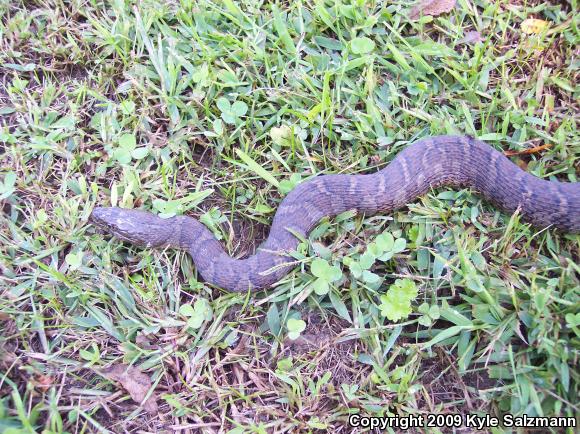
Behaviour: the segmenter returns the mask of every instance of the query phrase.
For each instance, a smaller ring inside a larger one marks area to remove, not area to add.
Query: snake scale
[[[462,186],[474,188],[502,209],[511,212],[519,208],[524,219],[539,227],[552,226],[561,230],[575,233],[580,232],[580,182],[564,183],[542,180],[523,171],[502,154],[483,142],[467,136],[438,136],[421,140],[402,150],[389,165],[376,173],[364,175],[327,175],[315,177],[297,186],[282,201],[274,217],[268,238],[251,257],[243,259],[231,258],[213,235],[202,223],[190,217],[180,216],[164,219],[145,211],[112,207],[97,207],[92,211],[91,222],[123,240],[149,247],[168,247],[186,249],[192,257],[198,271],[206,282],[231,291],[259,290],[273,285],[289,272],[295,265],[286,253],[297,248],[299,240],[292,232],[305,237],[322,218],[351,210],[367,214],[392,211],[402,207],[429,190],[441,186]]]

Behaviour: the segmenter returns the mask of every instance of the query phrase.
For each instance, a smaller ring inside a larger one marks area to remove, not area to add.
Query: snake
[[[580,182],[563,182],[541,179],[527,173],[490,145],[469,136],[435,136],[420,140],[406,147],[384,168],[369,174],[331,174],[315,176],[295,186],[281,202],[274,216],[268,237],[253,254],[245,258],[231,257],[209,229],[200,221],[185,215],[163,218],[144,210],[113,207],[95,207],[90,216],[91,223],[105,232],[130,243],[151,248],[174,248],[186,250],[191,256],[198,272],[205,282],[229,291],[240,292],[264,290],[271,287],[287,275],[298,264],[291,254],[322,218],[335,216],[346,211],[366,214],[388,213],[406,206],[432,189],[444,186],[470,188],[506,212],[520,211],[522,218],[538,228],[552,227],[565,232],[580,233]]]

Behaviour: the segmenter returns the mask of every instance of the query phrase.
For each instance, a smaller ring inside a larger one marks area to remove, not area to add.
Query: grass
[[[348,414],[387,415],[459,413],[578,416],[580,237],[531,227],[518,216],[501,213],[470,190],[436,190],[391,215],[366,216],[350,213],[322,222],[296,253],[297,269],[272,290],[260,294],[231,294],[198,281],[194,265],[185,253],[134,248],[96,233],[86,221],[94,205],[140,207],[167,215],[186,213],[204,221],[233,255],[250,254],[265,237],[279,200],[298,182],[318,174],[371,172],[383,166],[412,141],[436,134],[470,134],[517,155],[511,159],[533,175],[552,180],[578,181],[580,142],[576,129],[578,113],[577,3],[524,1],[461,2],[447,15],[410,21],[408,2],[314,1],[284,2],[104,2],[0,1],[0,140],[2,147],[0,174],[0,428],[6,432],[256,432],[348,431]],[[133,365],[148,375],[159,412],[147,413],[118,382],[102,375],[104,368],[122,363]],[[527,18],[541,18],[552,25],[540,34],[523,35],[520,25]],[[389,291],[407,291],[409,306],[389,306]],[[481,43],[461,42],[471,31],[480,33]],[[550,145],[530,155],[521,152],[542,145]],[[380,255],[364,255],[381,244]],[[387,248],[391,234],[398,247]]]

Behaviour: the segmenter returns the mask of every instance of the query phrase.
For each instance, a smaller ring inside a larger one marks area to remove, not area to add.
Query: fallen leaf
[[[50,376],[41,374],[39,374],[35,379],[35,387],[36,387],[43,392],[47,392],[50,388],[54,383],[54,378]]]
[[[524,171],[527,171],[528,163],[525,161],[519,158],[516,158],[514,162],[514,163]]]
[[[111,380],[118,382],[130,395],[133,400],[143,406],[146,411],[151,414],[158,414],[158,407],[153,393],[144,403],[143,401],[149,390],[152,384],[149,376],[142,372],[138,369],[124,364],[118,364],[99,371],[101,375]]]
[[[548,143],[546,144],[540,145],[532,148],[526,149],[519,151],[506,151],[505,150],[504,155],[508,156],[523,155],[527,155],[537,153],[543,150],[550,148],[552,145]]]
[[[537,34],[541,33],[549,27],[549,22],[539,19],[530,18],[525,20],[521,23],[521,29],[523,33],[530,34]]]
[[[156,347],[153,345],[148,337],[141,333],[137,335],[135,342],[138,346],[144,349],[152,349]]]
[[[481,35],[478,31],[470,31],[466,33],[464,37],[457,42],[457,44],[475,44],[483,41],[484,40]]]
[[[270,390],[270,388],[264,384],[260,378],[257,374],[251,371],[247,371],[247,375],[258,388],[259,390],[264,391]]]
[[[436,16],[449,12],[455,7],[456,0],[422,0],[419,4],[415,5],[411,10],[409,18],[413,20],[416,20],[423,16],[427,15]]]

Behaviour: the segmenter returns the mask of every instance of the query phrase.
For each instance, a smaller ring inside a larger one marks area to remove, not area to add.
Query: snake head
[[[96,207],[90,216],[90,220],[93,225],[106,232],[112,234],[116,237],[134,244],[149,247],[162,247],[170,244],[175,232],[169,219],[163,219],[151,213],[145,211],[130,209],[125,209],[114,207]]]

